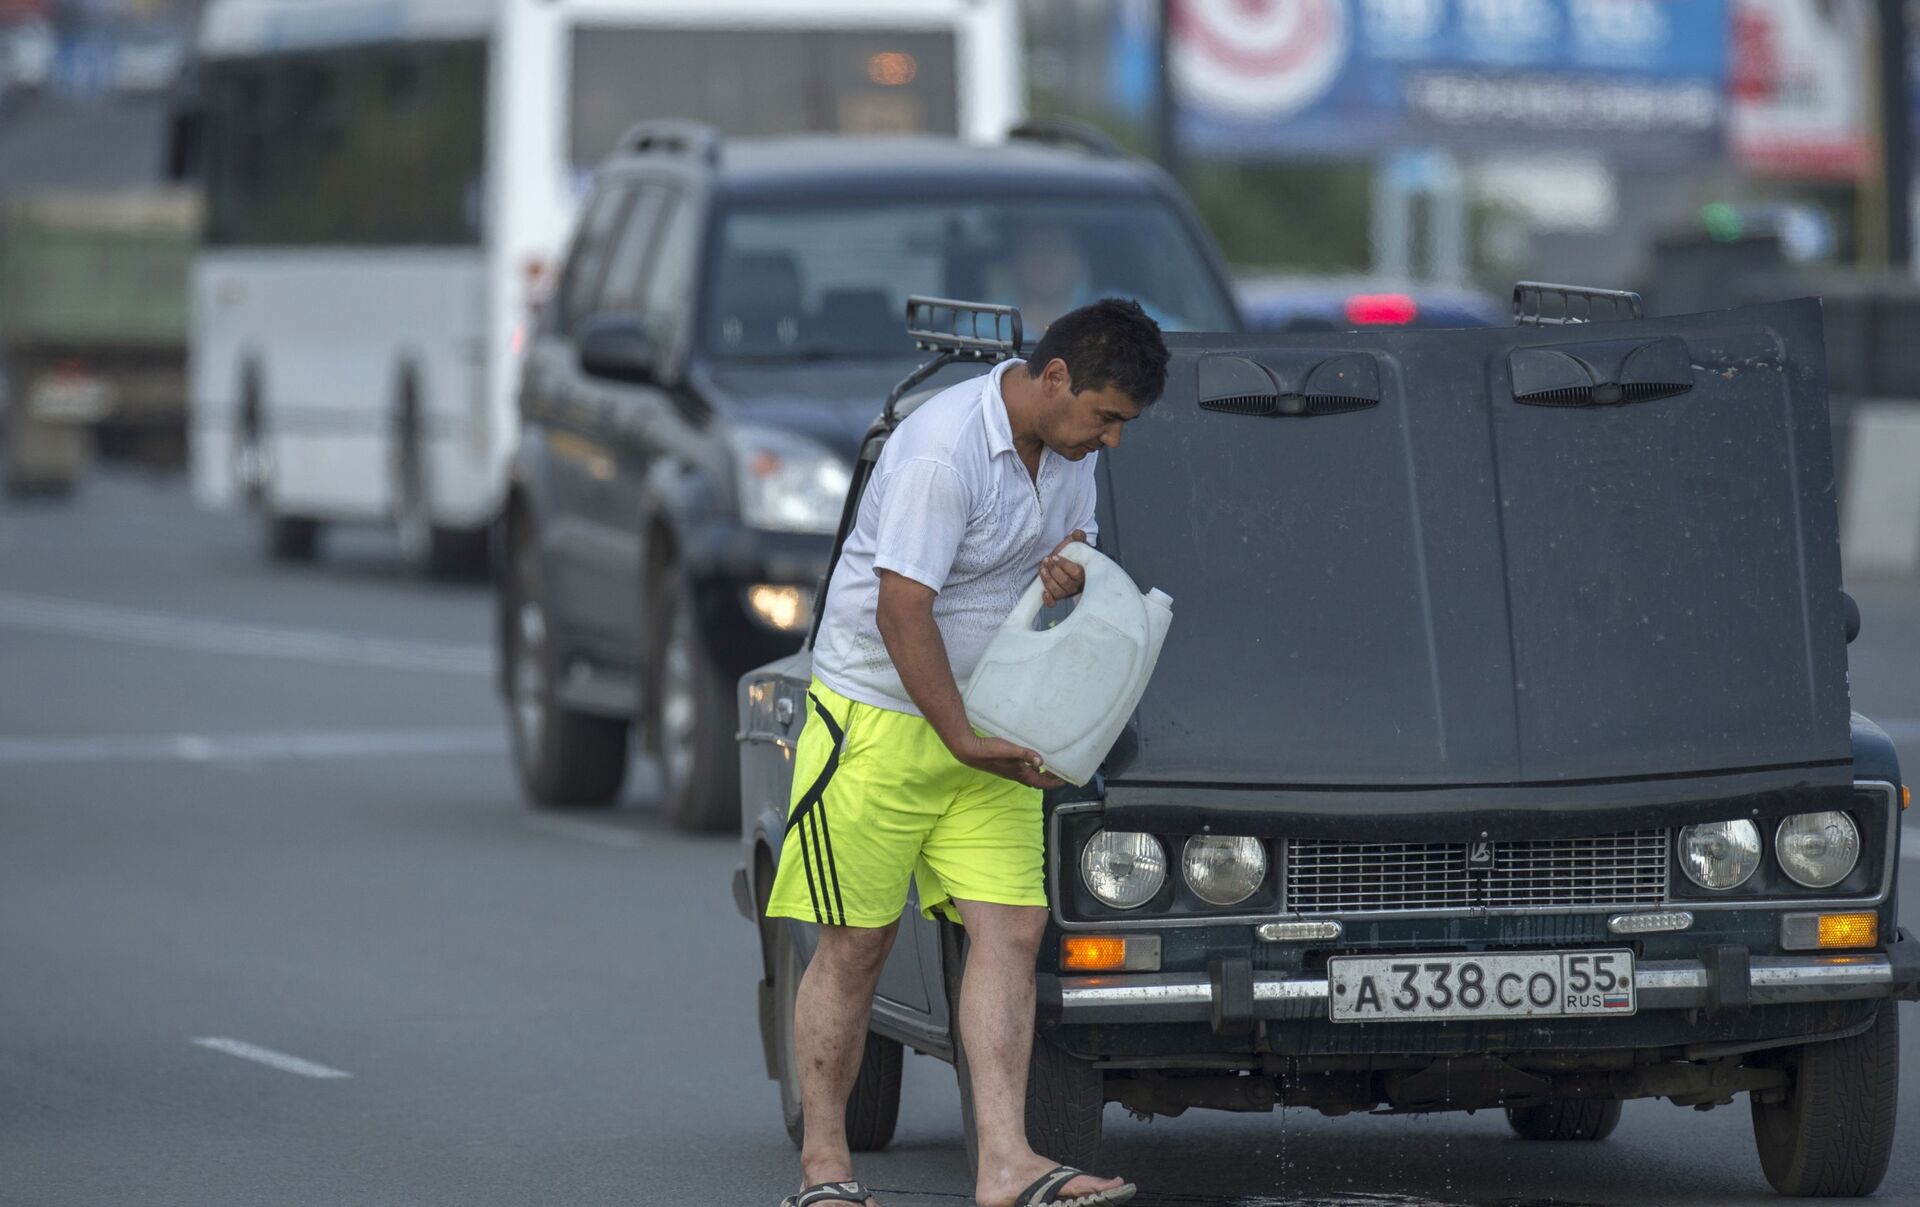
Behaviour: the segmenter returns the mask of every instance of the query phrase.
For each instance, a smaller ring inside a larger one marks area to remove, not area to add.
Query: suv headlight
[[[743,521],[752,528],[773,531],[832,534],[838,526],[852,473],[841,457],[802,436],[757,428],[742,428],[735,432],[733,441]]]
[[[1711,890],[1728,890],[1739,886],[1751,877],[1759,865],[1761,845],[1759,830],[1750,820],[1737,819],[1729,821],[1686,826],[1681,830],[1678,843],[1681,866],[1688,878],[1699,887]]]
[[[1775,853],[1782,870],[1795,882],[1805,887],[1817,889],[1828,888],[1845,879],[1856,865],[1860,850],[1859,832],[1851,817],[1844,812],[1826,811],[1789,816],[1782,821],[1776,833]]]
[[[1196,895],[1210,904],[1218,906],[1237,905],[1253,895],[1265,879],[1267,860],[1263,845],[1256,837],[1197,835],[1187,840],[1183,850],[1183,871],[1186,882]]]
[[[1167,864],[1165,849],[1156,837],[1145,833],[1101,830],[1094,834],[1083,849],[1081,867],[1083,881],[1095,898],[1113,909],[1134,909],[1152,899],[1164,884]]]

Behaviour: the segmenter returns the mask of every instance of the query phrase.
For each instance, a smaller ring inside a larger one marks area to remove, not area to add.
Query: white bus
[[[327,523],[390,524],[407,556],[432,569],[477,563],[500,505],[518,425],[513,396],[522,326],[566,240],[592,168],[633,122],[667,116],[708,122],[725,134],[924,131],[994,142],[1023,115],[1021,52],[1016,0],[208,0],[199,37],[197,156],[208,198],[206,240],[194,272],[191,350],[192,456],[196,495],[211,506],[249,504],[263,515],[273,556],[310,559]]]

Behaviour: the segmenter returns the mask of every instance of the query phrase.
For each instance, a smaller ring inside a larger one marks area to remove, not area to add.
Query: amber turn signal
[[[1781,947],[1786,950],[1823,950],[1871,947],[1878,945],[1878,913],[1868,911],[1840,913],[1790,913],[1781,916]]]
[[[1856,913],[1822,914],[1819,921],[1819,944],[1821,948],[1848,948],[1874,946],[1878,941],[1878,914],[1870,912]]]
[[[1065,972],[1158,971],[1160,964],[1160,936],[1103,936],[1071,935],[1063,938],[1061,950],[1061,966]]]

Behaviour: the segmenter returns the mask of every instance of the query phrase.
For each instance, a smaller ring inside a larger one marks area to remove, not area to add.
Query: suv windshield
[[[1167,330],[1226,331],[1239,325],[1214,271],[1176,215],[1159,201],[1006,200],[1008,201],[741,206],[723,216],[704,326],[704,343],[713,356],[723,360],[909,356],[915,351],[903,327],[905,299],[912,293],[1019,306],[1028,344],[1060,313],[1105,296],[1134,297]]]

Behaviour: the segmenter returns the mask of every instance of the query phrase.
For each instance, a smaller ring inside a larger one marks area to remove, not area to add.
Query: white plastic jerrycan
[[[1120,566],[1087,544],[1072,541],[1060,553],[1085,569],[1085,586],[1070,615],[1046,631],[1031,627],[1042,606],[1043,585],[1036,579],[986,647],[962,695],[969,720],[980,731],[1036,750],[1049,772],[1078,786],[1087,783],[1113,744],[1145,691],[1172,620],[1172,599],[1157,588],[1143,595]]]

